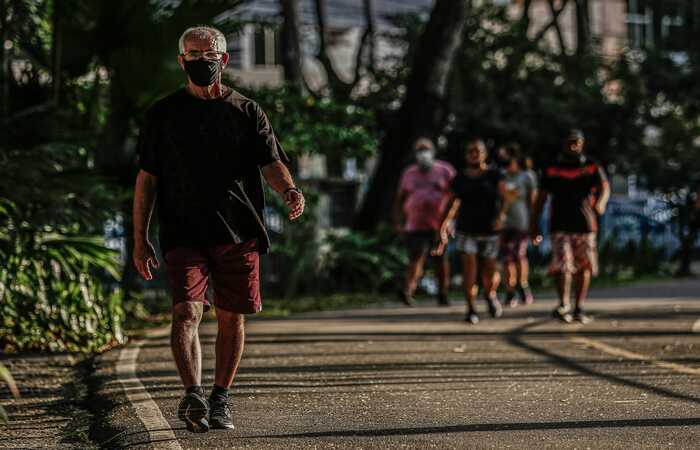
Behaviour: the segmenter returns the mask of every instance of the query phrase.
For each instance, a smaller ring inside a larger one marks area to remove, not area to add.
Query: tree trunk
[[[281,33],[282,59],[282,63],[284,70],[285,81],[292,91],[298,94],[305,93],[305,88],[304,77],[302,67],[302,58],[299,33],[299,0],[280,0],[280,4],[283,18]]]
[[[678,270],[676,274],[678,276],[683,277],[692,275],[691,268],[693,252],[693,245],[697,237],[696,233],[690,233],[689,235],[685,236],[681,243],[680,256],[680,262]]]
[[[51,64],[52,84],[52,99],[54,105],[58,105],[60,96],[62,79],[61,78],[62,54],[63,40],[62,9],[62,2],[54,0],[53,5],[52,22],[53,20],[52,41],[52,60]]]
[[[653,29],[652,42],[654,47],[659,49],[663,49],[664,45],[664,40],[662,30],[662,22],[664,14],[663,6],[661,0],[654,0],[651,2],[652,18],[652,31]]]
[[[376,228],[381,222],[389,217],[401,172],[410,160],[413,153],[413,146],[417,138],[423,136],[434,138],[439,134],[444,122],[445,93],[447,88],[449,73],[455,56],[463,38],[463,31],[469,8],[466,0],[436,0],[428,23],[417,44],[414,62],[407,85],[406,96],[395,119],[390,125],[380,145],[378,165],[361,208],[354,221],[354,229],[370,231]]]
[[[7,117],[9,110],[9,85],[10,81],[9,76],[9,67],[8,52],[5,47],[4,43],[8,40],[7,21],[7,5],[5,0],[0,0],[0,115],[3,119]]]
[[[575,0],[576,12],[577,36],[577,54],[586,54],[591,52],[591,38],[590,17],[589,0]]]

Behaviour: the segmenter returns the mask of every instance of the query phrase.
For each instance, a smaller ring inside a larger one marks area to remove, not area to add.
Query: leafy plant
[[[329,249],[323,261],[321,270],[323,278],[329,291],[354,292],[374,292],[390,289],[395,287],[396,276],[403,271],[407,262],[407,257],[404,251],[394,243],[394,234],[387,230],[383,230],[374,235],[367,235],[363,233],[353,232],[338,234],[330,234],[327,239]]]
[[[20,350],[80,351],[96,351],[112,341],[121,341],[123,337],[121,327],[122,311],[116,293],[106,294],[102,280],[116,279],[118,275],[118,262],[115,251],[105,248],[100,237],[73,236],[37,229],[24,218],[18,206],[7,200],[1,200],[0,205],[0,258],[5,262],[0,272],[0,345]]]

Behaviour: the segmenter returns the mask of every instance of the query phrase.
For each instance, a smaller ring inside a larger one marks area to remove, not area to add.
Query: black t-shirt
[[[544,168],[541,179],[541,188],[551,196],[550,228],[552,232],[587,233],[597,231],[597,216],[593,209],[594,196],[602,183],[608,181],[601,166],[582,155],[578,157],[572,157],[560,156],[556,162]]]
[[[497,169],[490,168],[477,177],[468,176],[464,170],[454,178],[451,185],[451,190],[460,201],[461,205],[458,213],[456,226],[458,231],[465,234],[490,235],[497,233],[493,226],[501,207],[501,199],[498,186],[503,179],[503,173]]]
[[[157,209],[159,218],[161,247],[164,253],[178,246],[194,246],[246,241],[257,237],[261,253],[270,247],[262,216],[264,204],[260,168],[275,161],[286,158],[265,114],[256,103],[232,90],[221,99],[205,100],[192,96],[185,89],[181,89],[155,103],[148,111],[139,137],[138,150],[140,169],[158,177]]]

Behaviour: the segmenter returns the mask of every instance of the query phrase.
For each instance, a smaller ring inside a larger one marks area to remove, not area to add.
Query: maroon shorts
[[[167,252],[164,256],[167,275],[173,298],[173,304],[184,302],[202,302],[207,311],[210,305],[207,293],[210,277],[213,284],[214,298],[214,305],[218,308],[235,313],[248,314],[260,312],[262,307],[259,285],[259,258],[256,239],[240,244],[223,244],[210,247],[179,247]]]

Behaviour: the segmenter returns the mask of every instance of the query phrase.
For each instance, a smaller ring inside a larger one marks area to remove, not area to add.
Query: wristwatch
[[[303,195],[302,190],[296,187],[290,187],[285,190],[283,194],[286,195],[288,192],[293,191],[297,192],[298,193]]]

